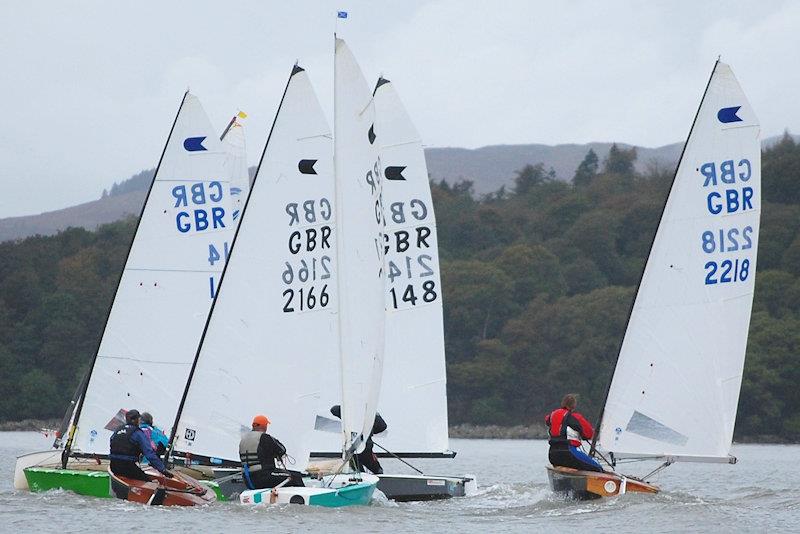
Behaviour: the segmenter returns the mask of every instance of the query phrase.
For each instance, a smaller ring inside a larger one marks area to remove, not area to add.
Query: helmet
[[[142,422],[151,426],[153,425],[153,417],[150,413],[146,412],[141,413],[141,418]]]
[[[139,411],[135,409],[131,409],[126,412],[125,417],[126,423],[131,423],[135,420],[140,418],[141,417]]]
[[[253,426],[267,426],[270,422],[270,420],[264,415],[257,415],[253,418],[252,425]]]

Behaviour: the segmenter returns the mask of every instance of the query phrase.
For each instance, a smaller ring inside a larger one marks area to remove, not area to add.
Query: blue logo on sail
[[[718,112],[717,116],[720,122],[725,123],[741,122],[742,120],[737,114],[741,107],[742,106],[735,106],[733,107],[721,108]]]
[[[206,138],[206,135],[201,137],[190,137],[185,139],[183,145],[186,150],[190,152],[201,151],[205,151],[207,150],[202,144]]]

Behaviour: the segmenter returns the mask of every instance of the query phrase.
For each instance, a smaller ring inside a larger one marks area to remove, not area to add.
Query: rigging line
[[[178,426],[200,355],[216,304],[220,295],[227,270],[236,245],[238,235],[243,225],[249,203],[253,197],[253,192],[258,182],[259,173],[271,138],[293,76],[298,72],[303,72],[302,68],[295,64],[288,79],[262,153],[250,189],[250,193],[247,197],[241,211],[239,224],[236,228],[224,266],[221,273],[216,295],[213,300],[206,319],[204,327],[178,408],[171,431],[167,450],[164,457],[165,463],[169,461],[173,451]]]
[[[607,465],[613,469],[615,466],[615,462],[612,462],[607,459],[603,454],[598,451],[600,450],[595,449],[595,454],[601,458]],[[591,444],[588,439],[585,441],[591,445]],[[612,458],[613,460],[613,455]]]
[[[422,471],[393,453],[379,444],[373,440],[373,444],[403,463],[411,468],[419,474],[424,475],[423,471]]]
[[[655,469],[646,475],[640,478],[642,479],[640,480],[645,481],[649,478],[672,464],[672,462],[670,461],[666,461]]]
[[[86,394],[90,385],[92,373],[108,324],[113,306],[125,272],[125,266],[129,261],[133,246],[146,208],[167,149],[172,138],[175,127],[189,93],[187,89],[182,98],[154,173],[146,196],[136,223],[136,227],[132,235],[123,267],[120,271],[114,295],[108,307],[105,323],[90,365],[85,387],[78,403],[62,457],[62,469],[66,469],[67,462],[81,414]]]
[[[331,477],[326,486],[326,487],[330,487],[333,482],[337,476],[339,476],[344,468],[350,461],[352,457],[352,455],[345,458],[339,467]]]
[[[594,456],[598,437],[614,377],[636,302],[641,286],[659,230],[664,219],[668,202],[673,190],[685,153],[698,119],[720,60],[718,59],[715,63],[705,89],[684,145],[668,192],[664,200],[659,222],[653,236],[645,263],[643,267],[629,311],[625,326],[614,363],[603,403],[595,427],[596,431],[593,437],[589,453],[590,456]]]

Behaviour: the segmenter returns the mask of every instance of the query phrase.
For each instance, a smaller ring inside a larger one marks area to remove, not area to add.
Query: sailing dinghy
[[[376,131],[384,171],[383,204],[386,225],[384,246],[385,260],[385,303],[386,315],[384,376],[388,378],[382,386],[379,411],[389,424],[389,430],[373,437],[377,456],[400,458],[451,458],[456,454],[449,449],[443,317],[436,223],[423,147],[420,137],[392,83],[381,76],[375,87]],[[475,476],[447,476],[427,474],[413,467],[415,474],[378,474],[378,488],[389,499],[399,501],[421,501],[463,496],[478,489]],[[317,458],[333,457],[336,443],[329,436],[312,455]]]
[[[244,489],[239,496],[241,504],[286,503],[335,507],[369,503],[378,478],[345,470],[350,456],[362,450],[372,425],[380,386],[383,344],[382,211],[380,207],[382,180],[374,129],[374,106],[363,76],[344,42],[337,39],[335,59],[335,144],[306,72],[295,65],[286,87],[237,234],[218,299],[214,305],[187,388],[174,435],[174,450],[194,463],[223,466],[239,464],[238,443],[254,413],[261,411],[270,414],[270,431],[287,446],[286,468],[304,471],[308,466],[324,375],[332,369],[341,368],[338,391],[343,400],[342,471],[315,479],[304,477],[305,487],[278,486],[264,489]],[[210,386],[225,394],[216,396],[205,393]]]
[[[38,491],[60,488],[97,496],[108,496],[108,478],[99,462],[108,458],[110,434],[123,423],[125,410],[135,407],[152,412],[159,421],[174,421],[180,398],[190,370],[205,321],[216,293],[234,227],[230,213],[229,177],[225,167],[227,152],[215,133],[197,97],[187,92],[182,101],[151,184],[85,388],[78,401],[59,466],[24,468],[30,490]]]
[[[681,157],[630,314],[605,404],[598,422],[598,434],[590,452],[606,459],[612,467],[624,462],[654,460],[662,463],[642,480],[611,473],[595,473],[547,467],[552,488],[582,497],[614,496],[627,492],[658,492],[646,479],[675,462],[736,463],[730,454],[747,341],[755,281],[761,195],[760,125],[730,67],[718,61],[714,68]]]

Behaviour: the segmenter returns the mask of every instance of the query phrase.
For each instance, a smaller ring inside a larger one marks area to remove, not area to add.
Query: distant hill
[[[457,181],[461,179],[474,181],[474,192],[479,195],[496,191],[502,186],[511,187],[516,171],[528,164],[542,163],[547,169],[552,168],[559,179],[566,181],[571,180],[577,167],[590,149],[594,150],[602,162],[613,143],[590,143],[588,144],[567,144],[551,146],[538,144],[522,145],[500,145],[483,147],[475,149],[453,148],[431,148],[426,150],[426,158],[431,178],[438,180]],[[637,147],[637,170],[644,171],[648,165],[654,164],[672,166],[677,162],[683,143],[676,143],[658,148],[649,148]],[[628,149],[632,146],[620,143],[618,147]]]
[[[539,144],[517,145],[494,145],[475,149],[453,148],[429,148],[425,151],[430,177],[435,180],[445,180],[451,183],[462,180],[473,181],[475,195],[481,195],[496,191],[502,186],[511,187],[516,171],[528,164],[542,163],[547,169],[553,169],[558,179],[566,181],[571,180],[577,167],[591,148],[596,152],[601,161],[605,158],[612,143],[591,143],[587,144],[565,144],[552,146]],[[0,242],[36,235],[52,235],[71,226],[93,229],[102,224],[115,221],[132,214],[139,214],[153,170],[144,170],[127,179],[114,184],[100,199],[60,210],[34,215],[0,219]],[[683,143],[676,143],[656,148],[637,147],[637,170],[642,171],[653,165],[672,167],[677,163]],[[780,136],[775,136],[764,140],[765,147],[773,144]],[[632,146],[620,143],[619,147],[628,148]],[[800,140],[800,136],[793,136],[796,140]],[[251,178],[254,171],[251,167]]]

